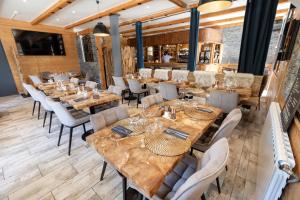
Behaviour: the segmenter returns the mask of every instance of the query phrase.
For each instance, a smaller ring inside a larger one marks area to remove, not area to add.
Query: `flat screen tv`
[[[39,32],[23,30],[16,29],[12,29],[12,32],[14,36],[17,48],[19,55],[39,55],[41,56],[46,55],[59,56],[63,56],[66,54],[65,51],[63,39],[62,35],[60,34],[55,33]]]

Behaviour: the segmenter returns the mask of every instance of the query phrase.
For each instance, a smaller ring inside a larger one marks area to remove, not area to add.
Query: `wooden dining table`
[[[147,148],[145,148],[145,138],[147,131],[145,133],[137,135],[129,136],[122,138],[111,130],[114,125],[103,129],[87,137],[87,143],[95,149],[104,159],[108,163],[117,170],[119,174],[123,177],[123,199],[126,199],[126,186],[127,181],[141,193],[148,197],[152,197],[157,192],[165,177],[175,166],[177,162],[181,159],[184,154],[173,156],[164,156],[155,154]],[[163,125],[165,127],[170,127],[184,132],[188,134],[188,138],[191,142],[190,145],[196,142],[202,135],[222,113],[220,109],[206,105],[201,105],[201,107],[206,107],[213,111],[213,118],[202,120],[196,120],[185,114],[184,110],[179,110],[176,114],[176,119],[173,120],[164,118],[160,116],[156,117]],[[159,107],[159,105],[154,105],[145,111],[154,114]],[[177,104],[179,100],[173,100],[164,103],[164,106],[169,105],[173,106]]]
[[[115,94],[105,91],[100,92],[99,96],[96,97],[94,96],[92,91],[88,91],[90,92],[87,92],[87,96],[85,97],[76,94],[64,96],[61,96],[60,99],[63,102],[65,102],[71,105],[74,109],[79,110],[81,110],[87,108],[89,109],[91,114],[95,114],[95,108],[96,106],[100,106],[105,104],[121,100],[121,97]]]

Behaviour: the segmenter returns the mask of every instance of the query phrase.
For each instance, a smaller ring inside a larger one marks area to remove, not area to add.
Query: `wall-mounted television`
[[[43,56],[43,55],[47,56],[51,55],[52,56],[62,56],[66,55],[64,45],[63,38],[61,34],[53,33],[41,32],[22,30],[16,29],[12,29],[12,32],[14,36],[17,48],[19,55],[38,55]]]

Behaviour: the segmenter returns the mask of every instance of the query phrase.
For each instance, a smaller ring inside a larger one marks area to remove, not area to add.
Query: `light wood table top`
[[[209,92],[211,92],[216,90],[221,91],[230,92],[230,91],[238,93],[240,97],[247,98],[245,97],[250,97],[252,93],[252,92],[251,88],[234,88],[229,90],[223,87],[220,87],[216,88],[210,88],[206,90]]]
[[[37,87],[37,88],[43,91],[48,90],[55,89],[57,87],[57,83],[55,82],[51,82],[53,83],[46,82],[48,83],[41,83],[35,86]],[[69,85],[70,83],[69,81],[66,81],[62,82],[65,86]]]
[[[130,136],[123,138],[111,131],[111,127],[108,127],[87,137],[87,143],[93,147],[110,164],[131,182],[139,190],[149,197],[153,196],[159,188],[165,177],[175,166],[177,162],[181,159],[182,155],[169,157],[167,156],[160,156],[153,153],[145,147],[145,135],[150,133],[142,133],[144,134]],[[189,117],[182,111],[177,112],[176,120],[171,120],[160,117],[157,117],[165,127],[171,127],[189,134],[188,138],[193,145],[211,125],[221,113],[220,109],[212,107],[208,107],[214,111],[215,119],[213,120],[196,120]],[[155,112],[158,108],[158,104],[149,108],[148,112]],[[170,101],[166,104],[174,105],[176,101]]]
[[[115,94],[106,92],[107,91],[101,93],[99,98],[94,98],[93,96],[93,92],[91,91],[89,92],[88,93],[87,98],[81,101],[77,102],[76,103],[76,99],[82,98],[77,95],[77,94],[61,97],[60,100],[68,103],[76,109],[78,110],[86,108],[89,108],[93,106],[103,105],[104,104],[115,101],[119,101],[121,98],[121,97]]]

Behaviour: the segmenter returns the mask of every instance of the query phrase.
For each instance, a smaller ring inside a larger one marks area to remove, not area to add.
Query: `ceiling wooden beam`
[[[37,17],[32,21],[31,22],[32,25],[35,25],[39,23],[52,15],[58,11],[62,9],[70,4],[74,1],[76,0],[60,0],[58,1],[45,11],[42,14]]]
[[[171,2],[182,8],[187,8],[187,4],[182,0],[168,0]]]
[[[150,25],[146,26],[143,27],[143,30],[146,30],[156,28],[173,25],[182,23],[186,23],[190,21],[190,17],[186,18],[171,21],[155,24]],[[220,20],[208,22],[201,23],[201,19],[200,21],[200,26],[207,26],[211,23],[217,22],[220,23],[226,22],[234,20],[240,20],[240,18],[244,18],[244,16],[240,17],[230,18],[228,18]],[[228,14],[233,12],[244,11],[245,11],[245,6],[240,6],[242,7],[233,8],[232,7],[231,12],[227,12],[225,13]],[[135,32],[135,29],[129,29],[131,30],[121,31],[122,34],[131,33]],[[288,9],[277,10],[277,14],[287,13],[288,11]],[[210,13],[206,16],[204,15],[199,17],[202,19],[209,18],[210,18],[213,13]],[[215,12],[219,14],[214,14],[213,17],[219,16],[224,14],[221,12]],[[228,10],[230,10],[229,8]]]
[[[80,25],[87,23],[100,18],[111,15],[112,14],[117,13],[123,10],[129,9],[147,2],[152,1],[150,0],[131,0],[124,3],[123,3],[108,9],[91,16],[85,18],[74,23],[70,24],[63,28],[68,29],[73,28]]]

